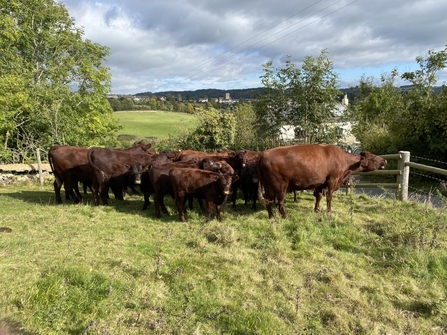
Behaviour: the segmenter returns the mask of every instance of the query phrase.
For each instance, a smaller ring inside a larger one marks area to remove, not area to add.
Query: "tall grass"
[[[443,334],[447,332],[447,253],[446,212],[429,205],[336,193],[333,200],[333,213],[313,213],[313,196],[306,192],[300,193],[298,204],[288,197],[286,202],[287,220],[277,215],[270,220],[265,209],[260,206],[255,212],[238,200],[236,211],[228,204],[224,206],[222,223],[214,220],[204,225],[205,216],[197,209],[187,213],[187,223],[179,222],[171,199],[166,199],[171,215],[155,218],[152,204],[147,211],[142,211],[142,196],[129,195],[124,202],[111,198],[109,207],[94,207],[89,194],[81,204],[54,205],[54,193],[49,183],[42,187],[26,184],[0,188],[0,318],[7,326],[21,328],[21,333],[36,334]]]

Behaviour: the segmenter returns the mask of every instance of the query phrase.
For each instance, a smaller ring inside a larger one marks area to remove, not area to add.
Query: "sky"
[[[355,87],[362,77],[373,77],[378,84],[381,76],[388,76],[394,68],[400,73],[419,70],[416,57],[426,57],[429,51],[441,51],[447,47],[447,1],[443,0],[276,0],[111,0],[61,0],[75,19],[75,26],[84,28],[84,38],[110,48],[111,53],[107,61],[112,77],[112,94],[133,94],[145,92],[179,91],[205,89],[220,89],[224,90],[262,87],[263,64],[271,61],[274,68],[284,68],[288,56],[295,65],[300,68],[305,57],[317,57],[325,49],[339,80],[339,88]],[[439,85],[447,82],[447,70],[438,71]],[[410,83],[397,80],[397,86]]]

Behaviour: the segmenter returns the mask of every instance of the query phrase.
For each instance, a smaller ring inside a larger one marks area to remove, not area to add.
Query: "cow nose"
[[[138,185],[142,184],[141,183],[141,180],[135,180],[135,182],[134,183]]]
[[[226,190],[224,192],[225,195],[229,195],[230,193],[230,191]]]

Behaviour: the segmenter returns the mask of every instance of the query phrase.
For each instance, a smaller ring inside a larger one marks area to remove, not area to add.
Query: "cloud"
[[[443,50],[447,43],[444,33],[447,29],[447,2],[426,0],[408,1],[320,0],[298,2],[290,0],[275,2],[263,0],[244,1],[178,0],[121,0],[85,1],[64,0],[71,16],[76,17],[76,25],[84,27],[86,38],[110,48],[109,64],[112,74],[113,93],[136,93],[146,91],[197,89],[206,88],[244,88],[261,86],[259,77],[262,73],[262,65],[271,60],[276,67],[282,67],[287,55],[292,56],[292,60],[298,67],[306,56],[318,56],[322,49],[326,49],[336,72],[340,74],[340,84],[349,86],[358,82],[364,69],[366,75],[379,78],[382,72],[396,66],[416,66],[415,57],[426,55],[429,50]],[[439,76],[447,78],[443,70]]]

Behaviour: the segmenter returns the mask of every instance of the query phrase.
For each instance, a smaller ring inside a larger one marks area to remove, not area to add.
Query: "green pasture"
[[[396,201],[338,192],[333,197],[333,213],[313,213],[314,199],[310,192],[299,193],[297,203],[288,195],[286,203],[287,219],[268,219],[267,211],[260,205],[254,211],[239,198],[235,211],[228,202],[224,205],[221,222],[214,219],[206,225],[204,214],[197,209],[187,212],[187,224],[179,221],[171,198],[165,197],[170,214],[156,219],[152,203],[147,211],[141,211],[143,200],[141,195],[128,195],[123,202],[110,198],[110,206],[93,206],[91,194],[85,195],[83,203],[75,205],[68,201],[56,206],[50,179],[42,187],[32,183],[0,187],[0,334],[5,327],[11,334],[263,334],[445,334],[447,330],[447,215],[444,208],[437,209],[428,204]]]
[[[188,130],[193,130],[198,123],[196,116],[191,114],[171,112],[155,111],[123,111],[119,112],[114,112],[114,114],[119,120],[124,129],[118,131],[118,135],[128,135],[135,136],[141,139],[145,138],[150,139],[156,138],[160,139],[183,134]]]

